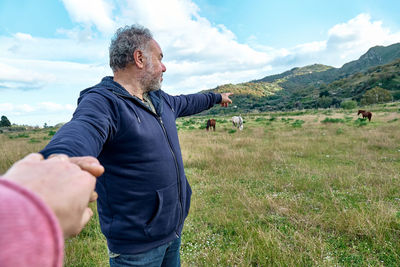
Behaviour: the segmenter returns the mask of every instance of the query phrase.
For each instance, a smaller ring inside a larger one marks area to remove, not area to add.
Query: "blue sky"
[[[339,67],[349,61],[357,59],[371,47],[377,45],[388,45],[400,41],[400,1],[378,0],[326,1],[306,0],[300,1],[290,0],[272,1],[240,0],[84,0],[0,0],[0,115],[5,115],[14,123],[41,126],[45,123],[52,125],[69,120],[76,106],[76,100],[80,91],[98,82],[104,75],[113,75],[108,66],[108,48],[110,39],[117,28],[126,25],[138,23],[150,28],[163,50],[167,71],[164,76],[163,89],[172,94],[191,93],[229,83],[240,83],[285,71],[291,68],[317,63]]]

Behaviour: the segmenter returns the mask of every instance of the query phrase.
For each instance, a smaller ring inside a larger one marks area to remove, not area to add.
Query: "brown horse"
[[[211,126],[215,132],[216,120],[214,119],[209,119],[207,122],[206,130],[208,131]]]
[[[357,116],[358,115],[362,114],[362,117],[365,118],[367,117],[369,121],[371,121],[372,115],[372,113],[368,111],[362,110],[358,110]]]

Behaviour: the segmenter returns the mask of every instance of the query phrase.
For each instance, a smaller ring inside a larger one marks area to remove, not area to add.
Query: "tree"
[[[11,124],[7,117],[5,116],[1,116],[0,125],[0,127],[10,127],[11,125]]]
[[[390,91],[387,90],[377,86],[367,91],[363,96],[361,100],[361,104],[366,105],[364,104],[368,104],[383,103],[392,101],[392,96],[390,92]]]
[[[318,99],[318,107],[323,108],[329,108],[331,106],[332,102],[332,99],[333,98],[324,96]]]
[[[357,107],[357,103],[356,101],[349,100],[341,102],[341,107],[344,109],[353,109]]]

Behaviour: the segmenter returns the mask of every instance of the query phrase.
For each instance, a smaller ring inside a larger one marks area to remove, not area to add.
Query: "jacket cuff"
[[[221,103],[222,99],[222,95],[218,93],[215,93],[216,101],[215,103],[217,104]]]

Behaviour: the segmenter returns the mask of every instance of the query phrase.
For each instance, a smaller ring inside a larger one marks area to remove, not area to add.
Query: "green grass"
[[[185,224],[182,237],[181,257],[183,266],[400,266],[400,134],[398,106],[375,112],[371,122],[357,118],[356,112],[338,110],[307,112],[258,114],[250,116],[242,115],[246,121],[244,131],[236,131],[228,117],[217,117],[216,132],[207,132],[203,127],[209,117],[194,117],[179,119],[177,122],[186,174],[193,190],[191,210]],[[98,225],[97,212],[95,216],[79,236],[66,241],[66,251],[65,266],[107,266],[108,262],[106,243]],[[5,149],[0,150],[0,169],[4,170],[14,161],[30,151],[40,150],[46,143],[29,143],[29,139],[20,138],[10,139],[4,134],[0,134],[0,141]],[[49,132],[28,133],[32,139],[42,140]],[[340,123],[321,123],[328,116],[333,119],[341,119]]]

